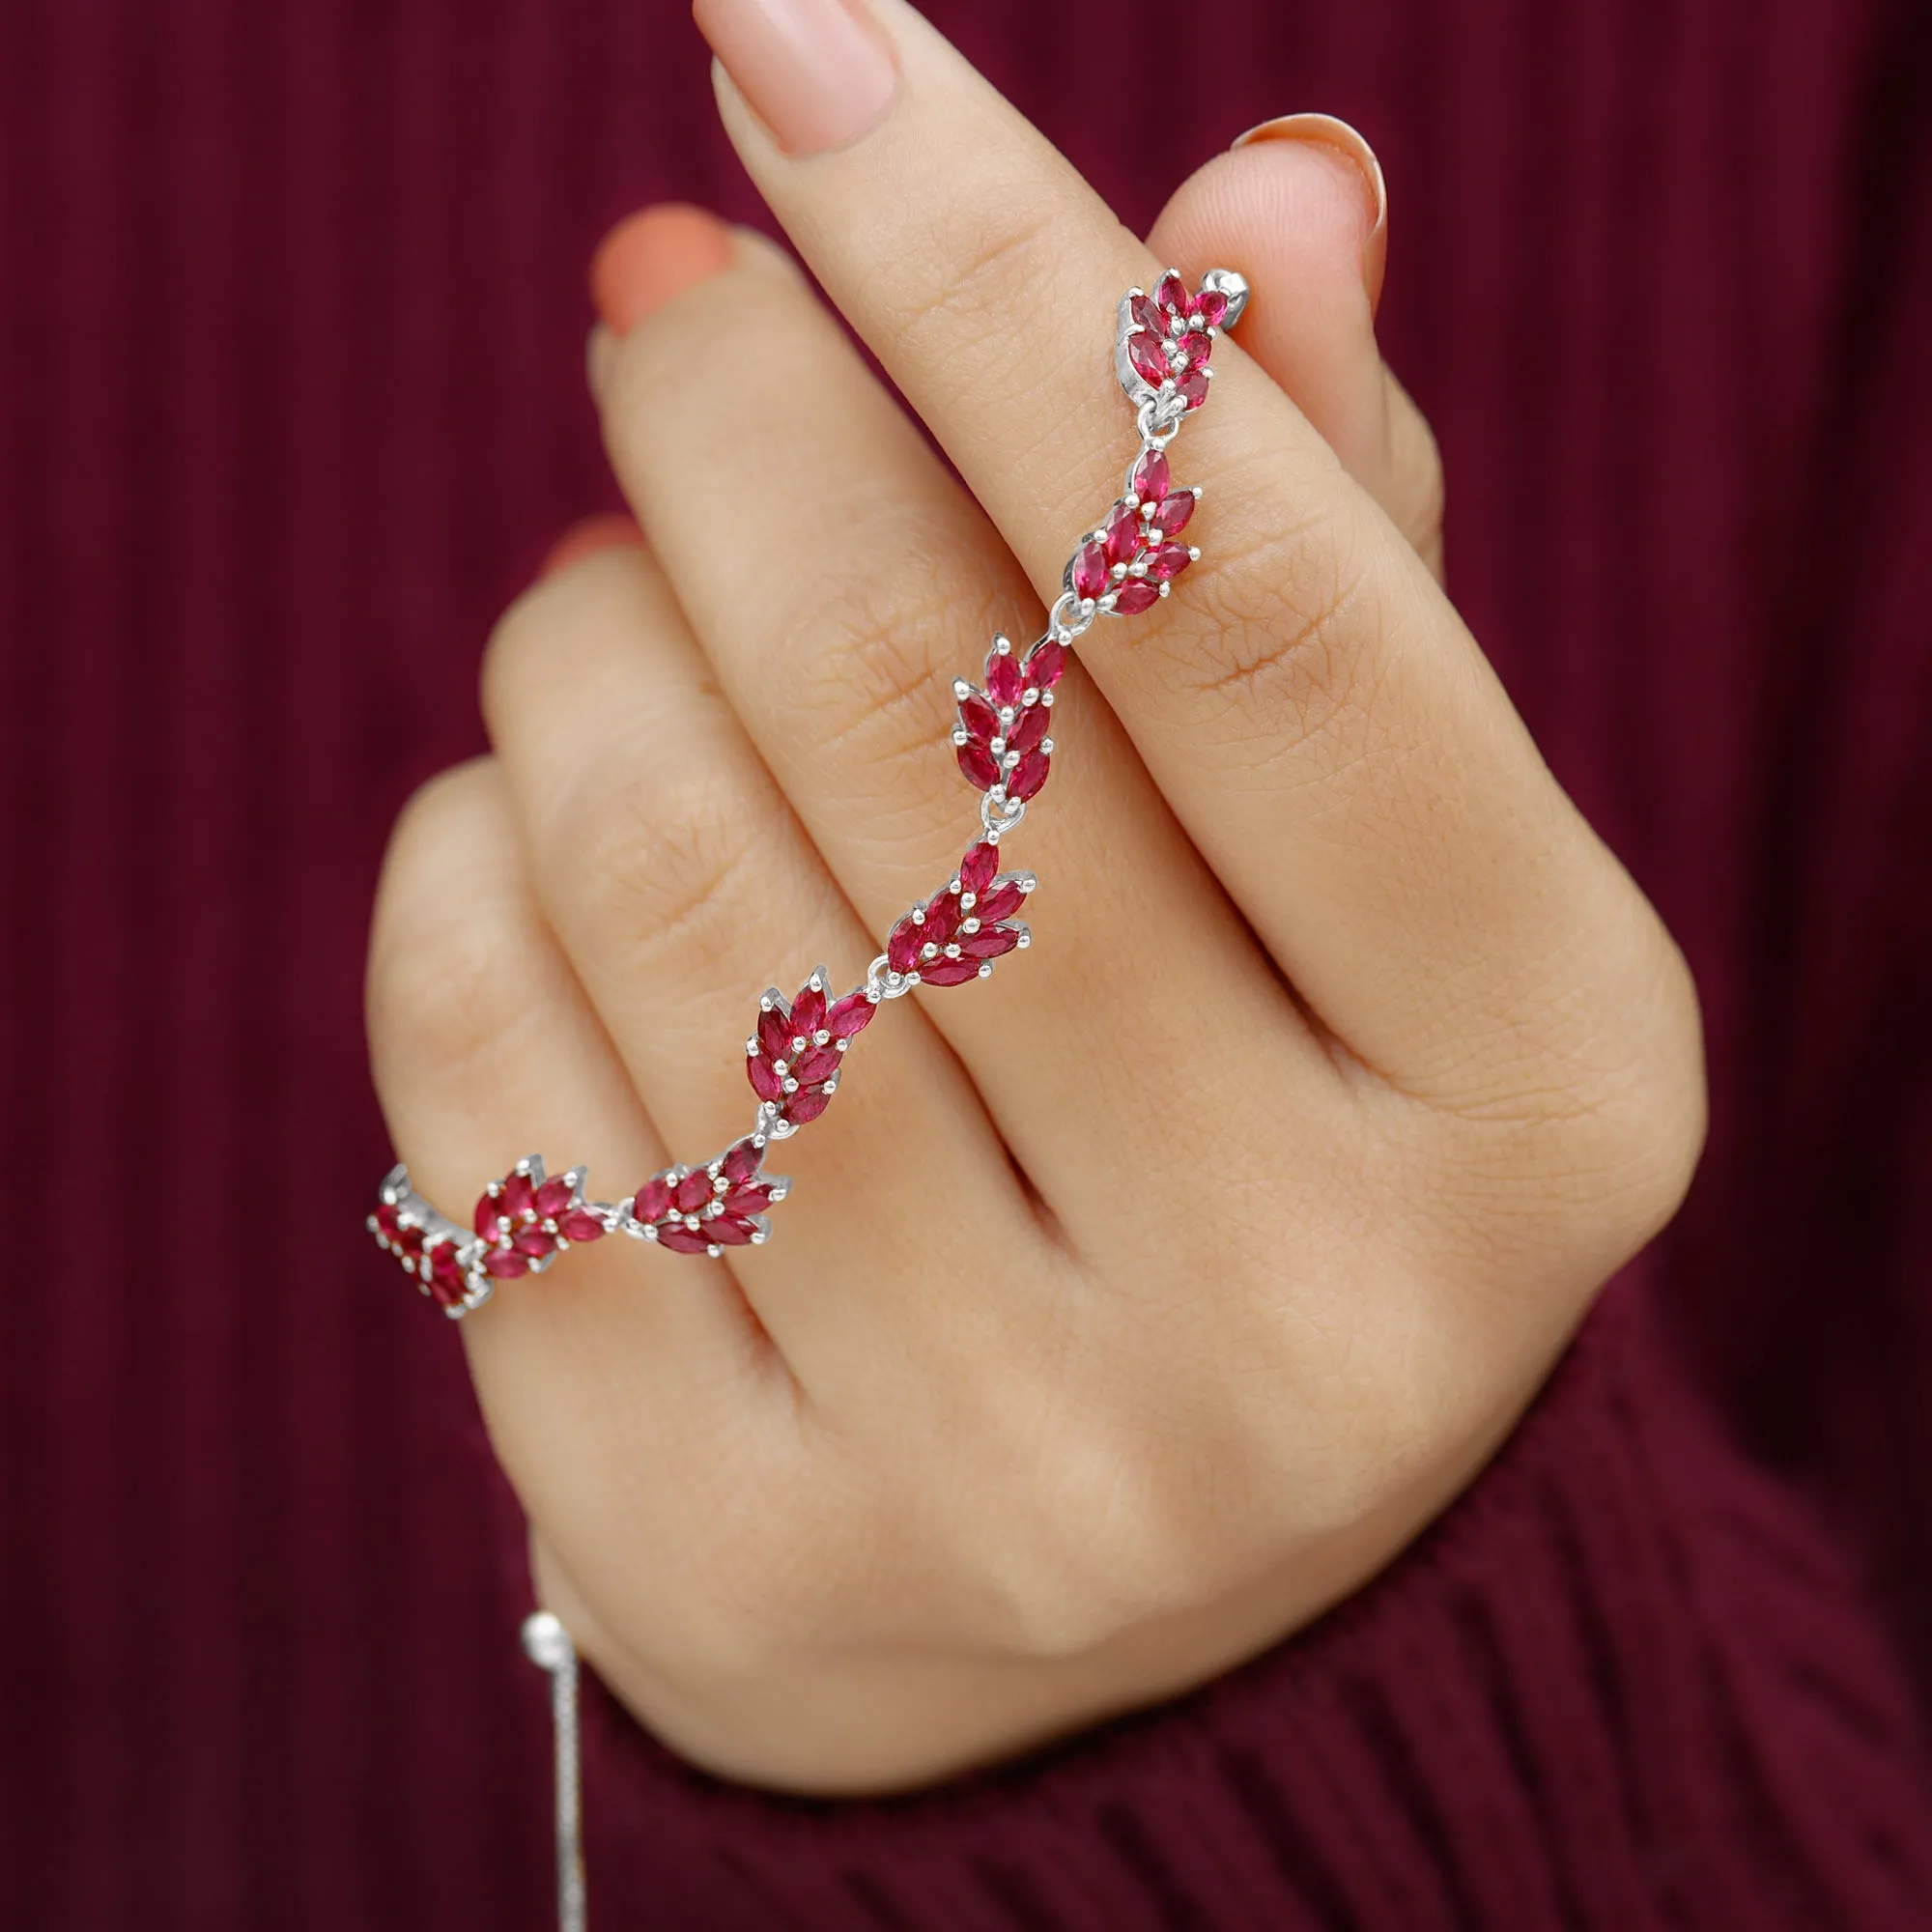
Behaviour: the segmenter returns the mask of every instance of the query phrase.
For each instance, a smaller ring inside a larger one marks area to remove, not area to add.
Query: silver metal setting
[[[520,1632],[525,1654],[550,1677],[554,1744],[554,1829],[558,1932],[586,1932],[586,1893],[582,1843],[581,1778],[581,1735],[578,1653],[565,1626],[554,1613],[542,1609],[526,1617]]]

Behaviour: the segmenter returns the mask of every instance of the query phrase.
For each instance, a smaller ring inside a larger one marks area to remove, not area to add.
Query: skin
[[[833,1793],[903,1789],[1168,1695],[1258,1653],[1372,1577],[1468,1483],[1519,1417],[1603,1282],[1675,1211],[1702,1144],[1704,1090],[1694,992],[1657,915],[1560,791],[1439,584],[1441,481],[1430,434],[1378,355],[1363,249],[1376,218],[1356,170],[1308,141],[1258,141],[1183,184],[1145,246],[917,14],[880,0],[900,84],[879,125],[830,154],[786,155],[721,71],[724,125],[802,257],[954,463],[949,473],[779,250],[738,233],[694,283],[665,255],[592,355],[611,457],[648,543],[581,545],[503,616],[483,672],[493,754],[427,786],[398,824],[379,902],[368,994],[375,1073],[401,1154],[453,1212],[525,1151],[589,1164],[599,1195],[724,1145],[751,1115],[739,1052],[758,988],[825,961],[850,986],[904,906],[945,883],[975,821],[948,747],[953,675],[973,671],[992,629],[1032,637],[1071,542],[1112,500],[1133,442],[1109,355],[1115,298],[1163,267],[1240,266],[1256,294],[1172,460],[1208,491],[1189,534],[1205,554],[1156,612],[1091,630],[1055,711],[1055,779],[1015,839],[1036,944],[984,982],[901,1000],[857,1041],[835,1107],[772,1161],[796,1180],[767,1247],[710,1264],[611,1239],[503,1293],[462,1327],[494,1444],[530,1517],[537,1588],[638,1717],[700,1764],[770,1786]]]

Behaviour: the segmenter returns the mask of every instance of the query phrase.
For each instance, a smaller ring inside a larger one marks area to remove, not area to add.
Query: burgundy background
[[[1365,128],[1394,185],[1385,342],[1441,435],[1450,472],[1452,585],[1562,777],[1662,905],[1696,965],[1710,1025],[1716,1132],[1690,1209],[1606,1306],[1519,1440],[1434,1538],[1321,1630],[1196,1699],[997,1780],[901,1805],[822,1810],[716,1789],[608,1723],[592,1762],[593,1906],[606,1925],[1900,1925],[1932,1923],[1932,1792],[1918,1722],[1932,1690],[1932,480],[1929,16],[1910,1],[1198,0],[1190,9],[946,0],[932,14],[1140,226],[1182,171],[1267,114],[1321,105]],[[359,1042],[359,951],[384,828],[412,783],[480,744],[471,686],[486,627],[566,520],[611,499],[581,379],[584,260],[611,219],[667,194],[758,214],[713,121],[702,48],[676,0],[24,0],[0,12],[0,622],[6,641],[6,1161],[12,1231],[0,1313],[0,1923],[43,1927],[537,1927],[548,1910],[544,1704],[513,1637],[525,1603],[515,1510],[484,1456],[454,1341],[364,1244],[359,1217],[388,1156]]]

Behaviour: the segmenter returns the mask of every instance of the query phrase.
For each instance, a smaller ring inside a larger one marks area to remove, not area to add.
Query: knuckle
[[[764,830],[762,802],[686,748],[610,770],[610,760],[594,761],[570,779],[546,822],[538,891],[575,933],[586,921],[601,949],[643,965],[671,946],[711,956],[722,952],[742,924],[753,895],[756,852]]]
[[[895,353],[917,360],[923,372],[935,372],[958,393],[973,393],[996,373],[1009,391],[1016,375],[1009,333],[1033,291],[1053,286],[1063,264],[1065,242],[1050,201],[1043,196],[1032,206],[994,196],[965,198],[952,205],[940,244],[923,251],[875,295],[876,311]]]
[[[409,1063],[455,1078],[483,1053],[495,1054],[526,1011],[525,989],[508,983],[494,924],[464,909],[462,877],[450,858],[473,830],[484,790],[494,792],[497,781],[493,760],[480,760],[432,779],[405,807],[392,836],[372,928],[367,1002],[372,1040],[380,1065],[394,1067],[406,1048]]]
[[[1213,715],[1231,752],[1270,762],[1371,711],[1387,655],[1388,617],[1364,543],[1340,520],[1322,514],[1308,522],[1278,525],[1229,550],[1198,590],[1196,621],[1188,625],[1175,671],[1195,702]]]
[[[936,793],[945,773],[930,759],[932,745],[951,726],[954,706],[952,689],[961,630],[980,622],[989,633],[1010,600],[990,558],[969,566],[936,530],[899,528],[889,538],[896,568],[889,573],[802,589],[798,630],[811,640],[802,699],[813,712],[812,740],[819,753],[849,753],[856,768],[877,765],[892,796],[903,795],[907,761],[916,758],[923,784]]]

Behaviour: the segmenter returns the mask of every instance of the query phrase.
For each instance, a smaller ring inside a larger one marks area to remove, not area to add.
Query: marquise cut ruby
[[[1149,521],[1151,533],[1164,537],[1172,537],[1184,527],[1191,518],[1197,501],[1192,490],[1180,490],[1164,498]]]
[[[639,1188],[633,1202],[633,1215],[638,1221],[647,1223],[658,1221],[671,1210],[671,1185],[668,1176],[660,1175],[650,1179]]]
[[[1021,907],[1028,895],[1025,890],[1016,880],[1009,879],[995,884],[975,910],[983,924],[990,924],[1009,917]]]
[[[443,1242],[429,1251],[426,1283],[431,1296],[440,1307],[449,1308],[461,1305],[467,1298],[468,1283],[465,1271],[458,1261],[455,1243]],[[526,1264],[520,1264],[516,1272],[526,1272]]]
[[[756,1035],[761,1052],[773,1061],[787,1058],[793,1029],[787,1016],[777,1008],[761,1009],[756,1025]]]
[[[1037,646],[1027,659],[1024,668],[1026,683],[1044,691],[1056,686],[1064,672],[1066,657],[1065,646],[1055,639],[1048,639]]]
[[[1196,409],[1205,401],[1208,386],[1208,378],[1207,369],[1197,366],[1191,368],[1181,377],[1177,385],[1178,390],[1189,411]]]
[[[922,946],[928,944],[943,946],[956,928],[961,914],[958,898],[949,892],[937,895],[925,905],[923,911]]]
[[[949,958],[936,961],[922,971],[922,982],[937,987],[956,985],[978,977],[980,961],[963,957],[955,959]]]
[[[999,781],[998,767],[989,750],[981,743],[969,739],[966,744],[957,748],[956,756],[961,772],[976,788],[981,791],[988,790]]]
[[[988,743],[999,734],[999,721],[993,705],[983,696],[976,693],[959,701],[959,714],[961,722],[972,738]]]
[[[680,1224],[661,1229],[657,1237],[660,1245],[684,1253],[704,1253],[711,1244],[711,1237],[703,1232],[692,1230]]]
[[[830,1103],[831,1095],[822,1088],[802,1090],[790,1097],[786,1110],[787,1116],[794,1123],[803,1125],[819,1117]]]
[[[1104,545],[1107,561],[1112,564],[1130,563],[1142,546],[1143,532],[1137,512],[1123,502],[1116,504],[1104,528]]]
[[[483,1259],[484,1271],[496,1279],[510,1279],[520,1277],[529,1272],[529,1262],[527,1258],[513,1250],[493,1250]]]
[[[998,854],[996,846],[980,840],[969,849],[962,860],[959,869],[962,891],[979,895],[998,871]]]
[[[823,1026],[827,1003],[822,986],[808,982],[793,1003],[790,1018],[794,1037],[810,1039]]]
[[[838,1068],[841,1058],[835,1044],[828,1043],[824,1046],[811,1046],[791,1068],[791,1074],[802,1087],[826,1079]]]
[[[1128,360],[1135,371],[1148,384],[1157,386],[1169,378],[1171,370],[1160,341],[1153,333],[1142,329],[1129,336],[1127,346]]]
[[[1188,311],[1188,298],[1185,286],[1178,272],[1171,270],[1161,275],[1153,291],[1153,301],[1171,317],[1178,314],[1184,320]]]
[[[1006,782],[1009,796],[1022,802],[1030,801],[1042,787],[1048,775],[1050,761],[1048,755],[1037,747],[1024,754]]]
[[[1158,591],[1155,585],[1143,580],[1133,580],[1123,584],[1116,594],[1114,610],[1122,614],[1133,614],[1148,609],[1158,600]]]
[[[671,1204],[677,1210],[687,1213],[694,1212],[711,1200],[714,1191],[710,1176],[704,1169],[697,1169],[678,1180],[671,1186]]]
[[[472,1224],[476,1234],[486,1240],[495,1242],[505,1223],[497,1198],[486,1190],[476,1204]]]
[[[1225,293],[1217,289],[1206,289],[1194,298],[1190,305],[1192,313],[1200,316],[1206,327],[1217,327],[1224,321],[1229,305],[1229,299]]]
[[[704,1224],[704,1232],[708,1233],[712,1241],[725,1246],[750,1244],[754,1231],[750,1223],[725,1214],[720,1214]]]
[[[1008,707],[1017,703],[1024,687],[1018,659],[1009,647],[988,654],[986,691],[995,706]]]
[[[1024,753],[1045,737],[1052,715],[1042,706],[1035,705],[1022,712],[1008,739],[1008,750]]]
[[[1075,555],[1071,575],[1072,586],[1076,594],[1084,599],[1097,598],[1104,592],[1108,580],[1108,559],[1105,548],[1100,542],[1090,539],[1081,545]]]
[[[533,1203],[534,1209],[540,1219],[554,1218],[568,1207],[573,1190],[569,1181],[561,1178],[548,1179],[536,1191]]]
[[[1157,581],[1168,581],[1187,568],[1192,559],[1189,549],[1183,545],[1168,543],[1159,546],[1150,554],[1148,561],[1150,575]]]
[[[877,1009],[876,1002],[869,1000],[863,988],[841,998],[829,1009],[825,1025],[835,1040],[854,1037],[869,1024]]]
[[[762,1149],[749,1137],[734,1144],[720,1159],[720,1173],[733,1185],[743,1184],[751,1179],[757,1172],[762,1159]]]
[[[961,954],[974,959],[982,959],[1000,956],[1013,950],[1018,944],[1018,933],[1007,926],[990,926],[975,934],[965,936],[957,942]]]
[[[526,1173],[514,1171],[504,1179],[498,1201],[502,1212],[509,1218],[519,1218],[532,1208],[534,1196],[534,1183]]]
[[[922,929],[907,916],[896,924],[889,935],[887,950],[887,964],[892,971],[902,975],[911,971],[916,963],[923,939]]]
[[[782,1077],[778,1073],[774,1063],[763,1054],[748,1056],[747,1063],[748,1078],[754,1092],[761,1100],[777,1102],[783,1096]]]
[[[1130,475],[1130,487],[1141,503],[1163,500],[1169,493],[1171,472],[1168,458],[1159,450],[1147,450],[1137,461]]]
[[[581,1244],[598,1240],[607,1232],[602,1221],[598,1217],[580,1208],[567,1210],[556,1218],[559,1236],[574,1243]]]

